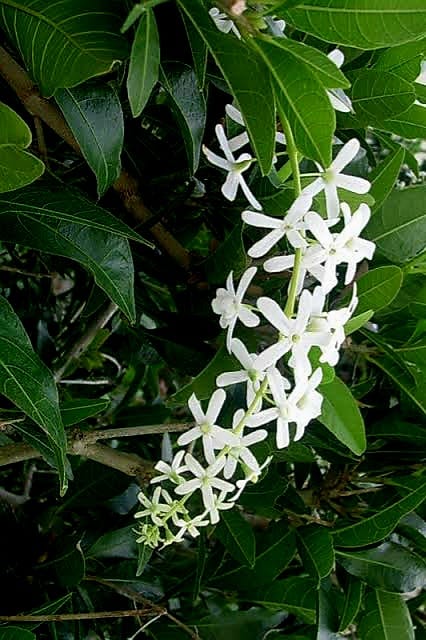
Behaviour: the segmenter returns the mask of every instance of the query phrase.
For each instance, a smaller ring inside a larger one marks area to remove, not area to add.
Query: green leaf
[[[309,525],[297,528],[297,544],[299,553],[305,569],[316,582],[318,588],[322,579],[326,578],[331,572],[334,566],[334,558],[333,541],[330,532],[321,526]]]
[[[298,150],[305,156],[319,163],[324,167],[330,166],[331,158],[332,139],[335,128],[335,114],[323,85],[308,65],[304,63],[289,50],[285,51],[278,45],[276,40],[269,39],[255,41],[256,47],[269,69],[274,80],[278,109],[284,113],[290,124]]]
[[[426,9],[423,0],[350,0],[305,0],[300,6],[281,13],[285,20],[294,27],[311,34],[325,41],[354,47],[362,49],[375,49],[415,40],[424,34],[425,30]]]
[[[9,626],[6,628],[0,628],[0,640],[36,640],[36,637],[31,631],[14,626]]]
[[[403,113],[390,119],[384,120],[380,123],[375,123],[376,127],[381,130],[390,132],[407,139],[423,138],[426,137],[426,110],[423,105],[413,104]]]
[[[397,533],[402,535],[409,540],[414,543],[415,547],[424,554],[426,553],[426,522],[419,516],[415,512],[405,515],[399,523],[397,529]]]
[[[138,577],[143,574],[144,570],[150,559],[153,553],[153,549],[147,545],[139,543],[138,548],[138,562],[137,566],[136,577]]]
[[[194,64],[194,68],[200,89],[203,90],[205,85],[208,54],[208,49],[203,39],[192,23],[182,10],[181,15],[183,20],[191,50]]]
[[[199,162],[201,146],[203,140],[206,117],[206,105],[195,74],[191,67],[185,64],[177,63],[168,63],[162,66],[160,76],[161,82],[168,96],[168,102],[181,131],[184,141],[189,164],[189,169],[192,174],[196,172]]]
[[[375,548],[356,552],[350,552],[336,551],[336,559],[349,573],[363,580],[371,587],[386,591],[400,593],[410,592],[415,589],[424,587],[426,580],[426,563],[422,558],[403,546],[394,543],[386,542]]]
[[[356,331],[365,325],[368,321],[374,314],[373,310],[369,310],[362,313],[352,317],[344,326],[345,335],[347,336]]]
[[[97,539],[86,552],[86,558],[116,558],[129,559],[136,558],[138,554],[137,544],[133,531],[135,527],[133,524],[126,527],[107,532]]]
[[[58,584],[63,587],[72,588],[78,585],[83,579],[85,575],[85,559],[79,542],[67,546],[64,552],[61,545],[61,555],[52,561],[56,573]]]
[[[244,566],[253,567],[255,562],[256,551],[255,546],[255,539],[252,527],[248,523],[237,510],[232,510],[223,513],[220,522],[215,531],[216,536],[236,561]]]
[[[404,160],[405,150],[403,147],[398,147],[389,153],[385,160],[378,164],[376,168],[369,174],[369,179],[371,183],[370,195],[374,198],[375,202],[373,207],[373,211],[377,210],[384,202],[392,190],[398,178],[401,166]]]
[[[344,607],[341,616],[339,630],[344,631],[353,623],[361,607],[363,601],[364,591],[364,583],[355,577],[353,576],[349,576],[347,585],[345,585],[345,598]]]
[[[403,272],[399,267],[392,265],[375,268],[362,276],[357,283],[357,292],[359,300],[357,308],[357,313],[362,313],[370,308],[375,312],[386,307],[391,303],[398,293],[402,285],[403,279]]]
[[[72,593],[67,593],[67,594],[54,600],[52,600],[41,606],[33,609],[29,612],[32,615],[48,615],[57,613],[67,605],[69,604],[72,599]],[[37,622],[32,623],[26,623],[26,628],[33,630],[40,626],[43,623]]]
[[[364,604],[364,612],[359,624],[358,632],[361,640],[414,640],[414,630],[409,610],[406,603],[401,596],[376,590],[368,594]]]
[[[225,371],[235,370],[238,366],[235,358],[228,353],[226,347],[224,346],[219,349],[210,362],[192,381],[180,389],[167,400],[170,405],[180,405],[186,403],[192,393],[196,394],[199,400],[203,400],[209,398],[214,387],[217,376]]]
[[[424,250],[426,243],[426,209],[425,204],[426,184],[393,192],[387,199],[379,211],[371,218],[365,233],[366,237],[376,243],[380,253],[394,263],[403,264],[411,260]]]
[[[21,322],[6,299],[0,296],[0,389],[1,393],[28,415],[42,430],[48,437],[54,451],[60,479],[61,495],[65,493],[67,486],[65,470],[67,443],[59,409],[58,394],[53,374],[43,363],[35,352]]]
[[[209,283],[214,284],[222,284],[231,270],[234,272],[234,278],[238,277],[245,269],[247,265],[247,258],[242,238],[242,226],[239,222],[228,235],[215,252],[206,259],[203,266]]]
[[[357,76],[352,88],[352,103],[357,117],[363,122],[369,123],[372,119],[380,122],[384,119],[388,119],[398,115],[407,110],[410,105],[414,103],[415,97],[414,90],[412,84],[401,77],[395,74],[385,71],[368,70],[361,73]]]
[[[92,77],[106,73],[112,69],[114,63],[127,57],[127,43],[118,30],[122,21],[121,4],[118,0],[111,0],[106,4],[101,0],[92,0],[89,5],[81,0],[63,0],[59,3],[49,0],[0,0],[0,25],[10,39],[15,44],[43,95],[51,97],[58,88],[72,87]]]
[[[391,46],[391,48],[379,52],[373,66],[374,70],[379,70],[388,71],[398,75],[411,82],[415,81],[419,75],[421,70],[421,64],[426,47],[426,40],[422,39],[396,46]]]
[[[29,184],[35,180],[43,174],[45,168],[43,162],[31,154],[24,150],[31,144],[32,136],[30,129],[23,119],[8,106],[0,102],[0,193],[9,191],[20,188]]]
[[[61,89],[56,92],[55,97],[81,149],[83,155],[96,177],[97,183],[98,196],[101,197],[113,183],[119,175],[121,166],[120,157],[123,145],[124,131],[124,121],[120,101],[113,87],[108,84],[94,84],[90,83],[70,89]]]
[[[341,635],[336,633],[338,626],[338,617],[334,602],[333,601],[333,593],[328,591],[324,588],[320,588],[317,593],[317,629],[316,640],[341,640]]]
[[[134,273],[131,252],[126,236],[141,240],[138,235],[106,211],[86,200],[74,191],[63,189],[52,189],[45,187],[29,187],[15,193],[0,197],[0,238],[49,253],[70,258],[80,263],[92,273],[97,283],[118,306],[133,323],[135,319],[135,312],[133,283]]]
[[[127,89],[131,110],[134,117],[139,116],[146,105],[159,76],[160,52],[159,36],[153,9],[147,9],[142,12],[133,42],[130,58],[130,62],[127,80]]]
[[[233,611],[226,608],[219,613],[214,613],[201,619],[193,623],[201,635],[199,636],[204,640],[227,640],[231,638],[235,640],[257,640],[265,637],[267,630],[277,626],[282,621],[284,616],[278,613],[272,615],[267,611],[257,608],[253,608],[247,611]],[[178,635],[174,640],[183,640],[181,629]],[[158,640],[172,640],[164,637],[162,633]]]
[[[318,419],[336,438],[357,455],[361,455],[365,450],[366,446],[366,442],[364,422],[356,402],[352,394],[348,388],[337,376],[333,381],[320,387],[320,391],[323,396],[323,400],[321,416]]]
[[[381,541],[389,535],[395,528],[402,517],[415,510],[418,506],[422,504],[426,498],[426,480],[421,486],[406,496],[389,506],[381,510],[372,516],[354,524],[338,529],[333,530],[332,534],[335,546],[350,548],[363,546]]]
[[[221,72],[242,113],[253,148],[263,175],[268,175],[271,170],[275,144],[275,133],[276,129],[274,100],[269,75],[265,66],[246,43],[235,38],[231,38],[218,31],[201,0],[178,0],[178,4],[189,20],[202,37]]]
[[[314,624],[316,620],[316,591],[315,584],[310,578],[298,576],[276,581],[266,587],[265,591],[261,590],[254,593],[253,602],[273,610],[283,610],[295,615],[310,624]]]
[[[86,419],[104,411],[110,404],[110,399],[94,399],[78,398],[62,403],[60,406],[62,420],[65,427],[71,426],[79,423]]]

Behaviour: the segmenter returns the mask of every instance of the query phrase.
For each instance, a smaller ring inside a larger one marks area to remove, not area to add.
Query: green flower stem
[[[265,394],[268,384],[267,378],[265,377],[260,386],[253,400],[247,409],[243,417],[233,430],[233,431],[237,436],[241,432],[243,428],[248,417],[250,417],[254,411],[256,407],[258,402]],[[222,453],[223,449],[220,453]]]

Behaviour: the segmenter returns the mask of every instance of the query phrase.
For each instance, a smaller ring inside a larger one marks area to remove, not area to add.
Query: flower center
[[[212,426],[207,422],[206,422],[199,425],[200,431],[205,435],[209,434],[211,432]]]
[[[335,180],[335,172],[332,170],[334,169],[329,168],[323,173],[323,177],[322,175],[324,181],[329,184],[334,182]]]

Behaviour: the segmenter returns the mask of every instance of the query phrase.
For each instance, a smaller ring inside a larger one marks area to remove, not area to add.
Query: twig
[[[34,116],[34,122],[37,140],[38,147],[40,155],[47,168],[49,168],[49,164],[47,148],[45,140],[42,122],[38,116]]]
[[[61,113],[56,107],[43,97],[26,72],[3,47],[0,47],[0,74],[15,92],[29,113],[33,116],[39,118],[52,129],[70,146],[81,156],[81,150],[72,132]],[[150,221],[153,215],[145,205],[139,193],[138,181],[124,169],[117,180],[113,185],[113,189],[119,194],[127,211],[139,223],[146,223]],[[150,230],[158,244],[181,268],[188,271],[190,267],[190,254],[165,228],[162,223],[158,222],[152,225]]]
[[[1,265],[0,268],[1,271],[5,271],[22,275],[30,277],[41,278],[48,278],[52,279],[54,278],[56,274],[43,274],[22,270],[18,268],[10,267],[5,265]]]
[[[84,433],[83,438],[88,443],[96,442],[100,440],[128,437],[142,436],[147,435],[180,432],[185,431],[193,427],[195,423],[191,422],[189,423],[182,423],[128,427],[94,431],[88,433]]]
[[[0,622],[58,622],[84,620],[89,620],[105,618],[110,618],[133,617],[151,615],[152,612],[144,609],[134,609],[130,610],[106,611],[90,612],[86,612],[67,614],[55,614],[33,615],[22,615],[0,616]]]

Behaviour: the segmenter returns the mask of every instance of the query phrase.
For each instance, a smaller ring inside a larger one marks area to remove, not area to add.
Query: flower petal
[[[334,172],[339,173],[355,158],[360,148],[360,143],[355,137],[346,143],[341,149],[331,164],[330,167]]]
[[[280,417],[278,417],[277,421],[276,440],[277,448],[279,449],[284,448],[288,446],[290,442],[289,427],[289,422]]]
[[[284,271],[293,267],[294,265],[294,261],[295,255],[289,256],[279,256],[271,258],[267,260],[263,263],[264,270],[270,273],[274,273]]]
[[[344,62],[345,58],[345,57],[342,51],[336,48],[327,54],[327,57],[334,63],[336,67],[340,69]]]
[[[192,493],[201,486],[200,480],[198,478],[194,478],[181,484],[176,486],[174,490],[179,495],[185,495],[191,493]]]
[[[234,338],[232,342],[232,352],[242,365],[246,371],[247,371],[253,368],[253,357],[250,355],[242,341],[236,338]]]
[[[248,380],[248,375],[246,371],[237,371],[233,372],[226,372],[219,375],[216,379],[216,385],[220,387],[225,387],[227,386],[244,382]]]
[[[276,343],[265,349],[258,357],[256,364],[258,370],[264,371],[274,365],[280,360],[282,356],[290,350],[290,343],[286,340],[281,340]]]
[[[203,477],[205,473],[205,471],[201,465],[198,462],[191,454],[187,453],[185,456],[185,463],[191,473],[195,476],[199,478]]]
[[[205,415],[202,410],[201,405],[195,394],[196,393],[192,393],[188,401],[188,406],[191,412],[197,423],[201,423],[205,421]]]
[[[228,174],[224,183],[221,188],[221,191],[225,198],[231,201],[235,200],[240,180],[239,181],[239,176],[236,172],[230,171]]]
[[[327,225],[318,213],[314,212],[309,212],[305,217],[306,223],[308,228],[321,245],[326,248],[333,244],[333,237],[330,232]]]
[[[215,128],[215,132],[220,146],[223,151],[226,158],[230,163],[234,163],[235,161],[234,157],[229,147],[229,145],[223,126],[219,123]]]
[[[264,256],[285,234],[284,230],[278,229],[274,229],[260,240],[253,245],[248,251],[248,255],[253,258],[258,258]]]
[[[254,312],[249,309],[245,307],[241,307],[238,316],[240,320],[245,326],[250,327],[254,327],[259,325],[260,321],[258,317]]]
[[[230,170],[230,164],[226,159],[219,156],[210,150],[204,145],[203,145],[202,149],[204,154],[209,162],[214,165],[228,171]]]
[[[303,196],[309,196],[313,197],[322,191],[326,182],[320,177],[315,179],[312,183],[303,188],[302,193]]]
[[[236,107],[231,104],[226,104],[225,109],[225,111],[229,118],[238,124],[242,126],[245,126],[245,124],[241,113]]]
[[[226,399],[226,392],[222,389],[216,389],[211,397],[206,414],[206,421],[210,424],[214,424],[219,414]]]
[[[248,133],[244,132],[242,133],[237,135],[233,137],[229,140],[229,147],[232,153],[239,150],[240,149],[249,143],[249,138]]]
[[[335,177],[335,183],[326,183],[324,190],[325,192],[326,206],[328,219],[333,219],[339,217],[339,200],[336,185],[337,181],[340,176]]]
[[[291,330],[291,323],[278,304],[272,299],[268,297],[260,297],[257,301],[257,306],[266,319],[283,335],[288,335]]]
[[[186,446],[186,445],[200,437],[201,437],[202,433],[198,427],[194,427],[180,436],[179,437],[177,441],[180,447],[181,446]]]
[[[236,295],[238,302],[241,302],[246,292],[246,291],[250,284],[257,271],[257,267],[250,267],[242,274],[237,288]]]
[[[273,217],[257,212],[253,212],[249,210],[243,211],[241,216],[243,221],[252,226],[263,228],[269,228],[273,229],[280,228],[282,224],[282,219]]]
[[[367,180],[359,177],[342,174],[339,174],[336,178],[336,185],[339,187],[358,194],[364,194],[368,192],[371,187],[371,183]]]
[[[255,197],[246,182],[244,177],[239,173],[239,182],[242,190],[245,196],[252,207],[257,210],[262,210],[262,206]]]

